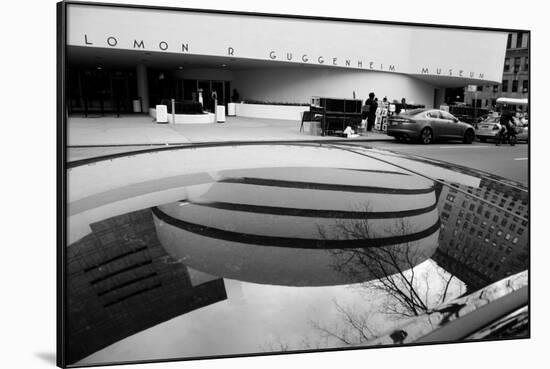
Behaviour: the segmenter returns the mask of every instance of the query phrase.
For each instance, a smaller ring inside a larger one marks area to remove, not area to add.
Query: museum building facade
[[[299,105],[308,104],[313,96],[366,99],[371,91],[381,99],[386,96],[389,101],[406,98],[408,102],[429,107],[437,107],[447,101],[465,86],[494,84],[501,82],[508,32],[494,30],[466,29],[360,21],[197,10],[153,9],[138,7],[122,7],[69,3],[67,30],[67,92],[69,113],[83,111],[106,111],[135,112],[139,100],[138,111],[144,112],[164,100],[197,100],[197,91],[202,90],[207,107],[212,91],[216,92],[219,104],[226,104],[231,101]]]

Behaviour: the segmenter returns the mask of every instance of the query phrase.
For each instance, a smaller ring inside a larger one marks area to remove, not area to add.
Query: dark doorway
[[[465,88],[462,87],[458,88],[446,88],[445,91],[445,100],[446,104],[451,104],[459,102],[464,102],[464,89]]]

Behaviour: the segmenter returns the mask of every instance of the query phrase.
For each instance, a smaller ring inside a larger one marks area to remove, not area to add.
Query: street
[[[506,145],[497,146],[493,143],[481,143],[477,141],[470,145],[457,142],[439,142],[429,145],[423,145],[416,143],[402,143],[387,141],[389,142],[366,142],[357,144],[408,154],[422,156],[485,171],[499,176],[519,182],[526,186],[528,185],[529,171],[529,152],[528,145],[524,143],[520,143],[514,146]]]

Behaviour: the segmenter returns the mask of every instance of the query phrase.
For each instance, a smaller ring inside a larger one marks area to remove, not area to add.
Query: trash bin
[[[159,123],[168,123],[168,115],[167,106],[165,105],[156,105],[156,122]]]
[[[230,116],[235,116],[236,114],[236,104],[234,103],[228,103],[227,115]]]
[[[225,106],[221,105],[218,105],[216,109],[216,121],[219,122],[225,122]]]
[[[141,111],[141,104],[139,99],[137,99],[132,101],[133,108],[133,112],[136,113],[140,113]]]

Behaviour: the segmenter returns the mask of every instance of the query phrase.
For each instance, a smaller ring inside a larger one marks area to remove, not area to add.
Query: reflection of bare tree
[[[371,281],[362,283],[361,287],[368,297],[374,299],[378,296],[382,296],[377,311],[383,315],[389,315],[393,319],[407,318],[431,313],[437,311],[437,307],[450,298],[450,290],[454,277],[454,271],[447,272],[440,268],[431,268],[430,272],[422,271],[415,267],[427,258],[419,244],[422,240],[394,245],[375,247],[348,249],[334,249],[330,251],[334,257],[333,268],[339,272],[354,277],[369,275]],[[363,343],[380,334],[368,321],[372,313],[368,313],[370,306],[366,305],[363,313],[341,305],[335,301],[336,308],[341,317],[342,324],[338,326],[327,326],[314,321],[310,324],[325,337],[331,337],[344,345],[355,345]],[[330,232],[331,238],[346,239],[372,239],[378,236],[373,229],[368,219],[352,221],[337,221],[334,228],[330,229],[319,227],[319,232],[323,238],[327,239]],[[410,223],[404,219],[398,219],[384,229],[384,234],[397,235],[411,234],[414,230]],[[395,342],[403,341],[401,337],[396,337]]]
[[[317,330],[321,332],[325,342],[330,338],[335,339],[341,343],[348,345],[359,344],[367,341],[371,339],[375,336],[375,332],[370,328],[367,323],[369,319],[369,313],[360,313],[348,306],[342,306],[336,301],[333,302],[342,320],[343,324],[332,327],[327,327],[316,321],[310,321],[310,324]]]
[[[453,278],[453,274],[448,274],[441,270],[437,270],[438,276],[444,281],[443,288],[437,291],[431,290],[429,280],[430,276],[426,273],[418,274],[414,267],[427,258],[418,242],[407,242],[401,244],[377,247],[346,249],[334,249],[330,251],[334,257],[333,269],[350,276],[369,275],[373,281],[361,285],[370,290],[384,293],[387,297],[387,302],[384,306],[384,313],[408,317],[416,316],[429,312],[432,307],[439,305],[447,300],[448,292]],[[337,221],[335,227],[337,237],[341,239],[372,239],[377,237],[368,220],[358,220],[354,221]],[[384,233],[397,236],[402,236],[413,233],[414,229],[409,222],[404,219],[400,219],[386,226]],[[327,237],[327,230],[319,226],[319,231],[322,237]]]

